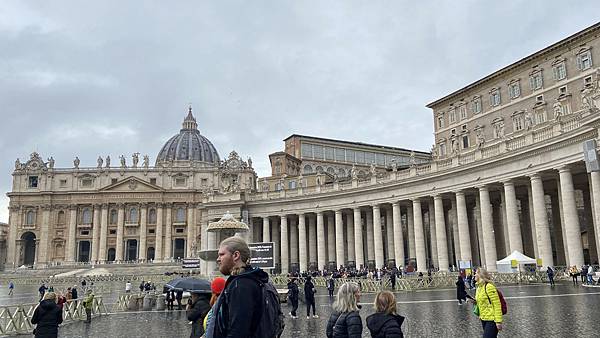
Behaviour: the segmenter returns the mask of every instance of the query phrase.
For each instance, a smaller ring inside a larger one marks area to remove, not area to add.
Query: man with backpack
[[[213,310],[215,320],[213,337],[219,337],[236,338],[240,337],[259,338],[267,338],[280,337],[284,327],[283,317],[277,292],[273,285],[269,282],[268,274],[260,269],[249,266],[250,256],[250,250],[245,240],[237,236],[227,238],[221,242],[218,252],[217,264],[221,273],[229,277],[226,282],[225,287]]]

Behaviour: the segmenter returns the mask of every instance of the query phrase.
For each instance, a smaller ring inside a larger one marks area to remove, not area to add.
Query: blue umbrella
[[[211,285],[209,281],[195,278],[188,277],[186,278],[176,278],[165,284],[165,286],[171,290],[180,291],[187,291],[193,293],[212,293],[211,289]]]

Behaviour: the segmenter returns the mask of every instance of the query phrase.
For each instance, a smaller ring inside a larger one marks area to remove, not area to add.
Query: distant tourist
[[[72,298],[73,300],[77,300],[78,298],[78,292],[76,287],[74,286],[71,290]]]
[[[591,264],[588,266],[587,277],[587,282],[589,285],[593,285],[594,281],[593,279],[594,271],[594,270]]]
[[[13,282],[14,281],[10,281],[8,285],[8,289],[9,289],[8,295],[11,296],[13,295],[13,293],[15,286]]]
[[[389,291],[382,291],[377,294],[375,298],[374,305],[376,312],[365,319],[372,338],[402,338],[403,334],[401,328],[403,322],[405,318],[397,314],[395,295]]]
[[[339,289],[336,300],[333,304],[333,312],[329,318],[326,329],[326,334],[327,338],[361,338],[363,330],[361,316],[360,318],[358,303],[360,299],[360,291],[357,283],[351,282],[346,282]]]
[[[290,315],[292,319],[298,319],[297,314],[296,312],[298,308],[299,294],[299,290],[296,278],[291,278],[287,285],[288,289],[288,298],[292,306],[292,311],[291,309]]]
[[[145,287],[145,283],[146,282],[142,281],[139,286],[140,292],[141,293],[143,293]]]
[[[547,268],[547,274],[549,282],[551,287],[555,286],[554,277],[554,271],[549,265]]]
[[[65,296],[61,294],[57,294],[57,304],[62,311],[63,308],[63,304],[67,302],[67,300]]]
[[[569,272],[570,276],[572,277],[573,285],[576,286],[578,285],[578,280],[579,272],[576,266],[574,265],[570,267]]]
[[[315,286],[312,282],[312,279],[309,275],[306,279],[304,287],[305,299],[305,301],[307,309],[307,319],[311,318],[310,317],[310,310],[312,306],[313,318],[318,318],[318,315],[316,315],[316,304],[314,295],[316,292]]]
[[[127,281],[125,287],[125,291],[126,293],[130,293],[132,288],[132,285],[130,281]]]
[[[329,295],[329,296],[332,300],[334,296],[335,282],[332,275],[327,281],[327,288]]]
[[[459,305],[463,305],[463,301],[466,302],[467,294],[466,290],[465,283],[462,276],[460,274],[457,278],[456,285],[457,298]]]
[[[177,302],[178,306],[178,310],[182,310],[182,304],[183,292],[182,290],[178,290],[176,293],[176,297],[175,298]]]
[[[54,338],[58,337],[58,326],[63,322],[62,311],[56,303],[56,294],[52,292],[49,292],[45,294],[43,299],[35,309],[31,319],[32,324],[37,325],[33,332],[35,338]]]
[[[45,293],[46,293],[47,289],[47,288],[43,282],[42,284],[39,288],[38,290],[40,297],[40,301],[42,301]]]
[[[166,293],[167,308],[168,310],[172,310],[174,309],[175,293],[173,290],[168,290]]]
[[[83,301],[83,305],[85,309],[86,315],[86,319],[85,323],[91,323],[91,316],[93,305],[94,295],[91,289],[87,289],[85,297]]]
[[[503,318],[501,304],[498,292],[495,286],[492,282],[489,273],[484,268],[479,268],[476,273],[475,278],[477,286],[476,296],[474,302],[477,307],[478,315],[481,321],[483,329],[483,338],[490,338],[497,337],[498,333],[502,328]]]
[[[193,293],[191,295],[191,302],[188,304],[186,309],[187,319],[192,322],[192,328],[190,338],[201,338],[204,334],[204,330],[203,321],[205,317],[208,313],[210,309],[209,298],[208,294]]]

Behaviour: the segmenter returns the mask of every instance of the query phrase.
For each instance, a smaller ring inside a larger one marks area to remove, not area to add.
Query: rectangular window
[[[335,160],[340,162],[344,162],[345,160],[345,149],[341,148],[335,148]]]
[[[174,229],[177,230],[174,232],[179,233],[183,233],[184,231],[184,229],[182,228],[178,228]]]
[[[496,89],[490,92],[490,106],[494,107],[500,105],[501,101],[500,93],[499,89]]]
[[[157,180],[155,179],[157,178],[150,178],[150,183],[156,185]]]
[[[514,131],[519,131],[523,129],[523,117],[521,113],[520,115],[514,116],[513,119],[513,125]]]
[[[538,90],[542,88],[543,86],[543,78],[542,73],[543,72],[539,71],[534,73],[530,75],[530,81],[531,89],[534,90]]]
[[[438,128],[443,128],[444,126],[444,119],[443,115],[439,115],[437,119],[438,119]]]
[[[477,97],[473,99],[472,104],[472,110],[474,114],[477,114],[481,112],[482,108],[481,102],[481,98],[479,97]]]
[[[580,52],[577,56],[577,65],[579,70],[583,71],[588,69],[592,67],[592,59],[591,50],[585,50],[587,51]]]
[[[328,160],[333,160],[334,158],[334,149],[331,147],[324,147],[325,159]]]
[[[509,95],[511,99],[514,99],[519,97],[520,95],[520,85],[519,81],[514,81],[516,82],[512,82],[509,86]]]
[[[461,120],[463,120],[467,118],[467,112],[466,105],[462,105],[458,107],[459,111],[459,115]]]
[[[535,112],[535,122],[536,124],[540,124],[546,122],[546,111],[544,110],[539,110]]]
[[[383,154],[377,153],[376,156],[376,160],[378,165],[383,165],[381,166],[385,165],[385,155]]]
[[[451,129],[451,135],[456,135],[456,129],[452,128],[454,129]]]
[[[116,178],[112,178],[111,180],[111,184],[114,184],[118,182],[118,179]]]
[[[295,189],[296,187],[296,181],[294,180],[292,180],[288,182],[288,185],[289,189]]]
[[[562,95],[566,95],[567,93],[567,86],[561,86],[563,87],[559,87],[559,96]]]
[[[359,163],[365,163],[365,153],[361,151],[356,151],[356,162]]]
[[[540,103],[544,101],[544,99],[543,95],[539,95],[537,96],[536,97],[536,103]]]
[[[365,162],[368,164],[375,163],[375,155],[374,153],[366,152],[365,155]]]
[[[559,63],[554,65],[553,68],[554,78],[557,82],[558,81],[565,79],[567,74],[566,73],[566,67],[565,62],[561,62]]]
[[[152,229],[148,229],[148,233],[151,234],[155,234],[155,229],[151,228]]]
[[[448,114],[449,114],[449,123],[451,124],[455,122],[456,122],[456,113],[455,109],[451,109]]]
[[[592,77],[593,76],[588,76],[584,78],[584,87],[591,85],[593,80]]]
[[[81,235],[86,236],[90,234],[89,230],[81,230]]]
[[[116,233],[116,229],[110,229],[109,232],[110,235],[115,235]]]
[[[86,178],[82,179],[81,183],[82,187],[91,187],[93,182],[94,181],[90,178]]]
[[[323,147],[319,145],[313,145],[313,154],[314,158],[319,159],[323,159]]]
[[[208,179],[206,178],[202,178],[201,181],[201,185],[204,186],[208,185]]]
[[[439,155],[441,156],[445,156],[446,154],[446,144],[444,143],[440,143],[439,146]]]
[[[465,149],[469,148],[469,139],[468,135],[464,135],[462,138],[462,143],[463,149]]]
[[[302,143],[301,148],[301,156],[304,158],[311,158],[313,157],[312,150],[312,145],[310,144]]]
[[[61,179],[59,185],[60,183],[60,187],[66,187],[67,185],[67,180],[65,179]]]
[[[37,188],[38,186],[38,176],[29,176],[28,179],[28,187],[31,188]]]
[[[462,132],[466,132],[467,130],[467,125],[466,124],[461,126],[462,130]]]
[[[186,184],[186,179],[184,178],[175,178],[175,186],[185,186]]]
[[[346,149],[345,152],[345,161],[347,162],[354,163],[355,161],[355,154],[354,150]]]

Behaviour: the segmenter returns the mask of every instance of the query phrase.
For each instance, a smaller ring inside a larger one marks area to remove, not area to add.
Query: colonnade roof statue
[[[211,142],[207,138],[200,134],[196,120],[192,113],[192,108],[189,106],[189,112],[183,122],[181,131],[172,137],[164,144],[157,157],[156,162],[156,166],[168,162],[187,161],[202,162],[210,165],[220,163],[220,158],[218,152]]]

